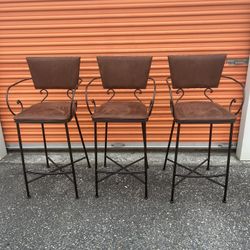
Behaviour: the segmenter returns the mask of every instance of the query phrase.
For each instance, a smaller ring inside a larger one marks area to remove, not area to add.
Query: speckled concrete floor
[[[0,249],[238,249],[250,249],[250,163],[239,162],[233,155],[227,204],[221,203],[223,192],[222,188],[205,180],[197,179],[188,179],[176,188],[175,204],[169,204],[171,177],[171,164],[164,173],[162,167],[164,156],[163,152],[149,152],[149,200],[143,200],[143,185],[130,176],[115,176],[100,184],[100,198],[94,198],[94,175],[93,168],[88,170],[85,164],[77,164],[77,175],[80,199],[75,201],[72,184],[64,177],[46,177],[30,185],[32,199],[26,199],[25,194],[22,171],[18,152],[12,152],[0,162]],[[203,152],[181,152],[179,161],[192,164],[206,158]],[[44,161],[43,153],[27,153],[26,158],[29,168],[44,168],[40,162]],[[225,154],[221,152],[213,152],[212,171],[220,172],[225,161]],[[134,160],[139,156],[139,152],[126,152],[122,154],[110,153],[113,157],[121,162]],[[68,160],[68,154],[56,152],[53,157],[56,161],[63,162]],[[90,153],[91,163],[93,163],[93,154]],[[80,153],[76,153],[74,157],[78,157]]]

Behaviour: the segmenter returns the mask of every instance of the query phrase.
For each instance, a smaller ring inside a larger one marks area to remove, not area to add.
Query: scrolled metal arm
[[[245,88],[244,84],[232,77],[224,75],[220,76],[223,78],[225,78],[231,80],[240,85],[242,89],[242,97],[243,95],[242,101],[239,108],[234,114],[234,115],[238,115],[239,113],[242,109],[245,97],[245,93],[244,92]],[[233,103],[236,103],[237,101],[237,99],[235,98],[233,98],[230,103],[229,106],[229,112],[231,112],[231,110]]]
[[[172,88],[170,82],[171,78],[170,76],[166,78],[166,82],[169,90],[170,100],[170,109],[172,113],[173,116],[175,116],[174,111],[174,104],[180,101],[184,95],[185,94],[183,89],[182,88],[178,88],[176,91],[176,94],[179,95],[180,95],[176,101],[177,102],[174,103],[173,93]]]
[[[149,105],[148,112],[148,116],[149,116],[151,115],[155,100],[156,92],[156,84],[154,79],[150,77],[148,79],[152,81],[153,81],[153,86],[154,84],[153,89],[153,94]]]
[[[72,116],[74,112],[73,111],[75,104],[75,99],[74,101],[75,97],[76,90],[75,88],[73,89],[68,89],[67,91],[67,95],[68,97],[71,101],[70,112],[70,116]]]
[[[148,118],[151,115],[154,104],[156,93],[156,84],[154,79],[150,77],[148,77],[148,80],[152,80],[154,85],[153,90],[153,94],[151,99],[150,102],[148,109]],[[142,100],[140,99],[138,95],[142,94],[144,92],[140,89],[135,89],[134,91],[134,95],[137,100],[141,103],[143,104]]]
[[[204,92],[205,97],[211,102],[213,102],[213,101],[208,95],[208,91],[211,95],[213,93],[213,89],[209,87],[205,89]]]
[[[172,90],[169,80],[172,78],[170,76],[166,78],[166,82],[169,90],[170,100],[170,109],[173,115],[174,115],[174,101],[173,97]]]
[[[98,77],[96,77],[92,79],[87,85],[85,89],[85,101],[87,106],[88,112],[89,110],[90,115],[93,115],[93,112],[91,111],[90,104],[89,105],[90,101],[94,106],[94,112],[96,109],[96,104],[94,99],[90,100],[89,101],[88,94],[88,90],[91,84],[95,81],[102,78]],[[107,93],[109,93],[108,91]]]
[[[16,114],[11,107],[9,101],[9,97],[11,89],[20,83],[24,82],[25,81],[31,80],[33,78],[25,78],[23,79],[18,81],[8,87],[6,95],[6,103],[8,108],[11,113],[15,116]],[[21,110],[23,111],[23,105],[22,101],[18,99],[17,101],[16,99],[16,103],[21,106]]]

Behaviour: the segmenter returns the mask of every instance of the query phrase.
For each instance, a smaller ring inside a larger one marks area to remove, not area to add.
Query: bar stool
[[[147,155],[146,124],[151,114],[153,108],[156,90],[155,82],[154,79],[149,77],[149,73],[152,59],[150,56],[98,56],[97,60],[101,77],[95,78],[90,81],[86,88],[85,95],[86,103],[94,124],[95,156],[95,185],[96,197],[98,197],[98,184],[114,174],[130,174],[145,185],[145,200],[148,196],[147,185],[147,170],[148,166]],[[137,160],[124,166],[119,163],[107,155],[107,147],[108,125],[110,123],[141,123],[144,149],[144,157]],[[97,153],[98,155],[97,136],[97,123],[101,123],[105,123],[105,140],[104,163],[105,168],[107,165],[107,159],[114,163],[119,168],[116,171],[98,170]],[[88,96],[89,86],[98,79],[101,79],[103,88],[107,90],[107,94],[111,94],[111,96],[107,102],[97,107],[95,100],[90,101]],[[137,95],[142,93],[141,89],[145,89],[149,78],[153,82],[154,87],[153,94],[148,110]],[[134,100],[128,101],[115,100],[115,89],[134,89]],[[131,171],[127,168],[131,167],[131,166],[144,159],[144,171]],[[91,110],[91,101],[94,106],[94,111]],[[144,174],[144,179],[141,178],[140,174]]]
[[[232,107],[236,100],[235,98],[230,102],[228,110],[219,104],[214,102],[207,94],[214,92],[212,88],[217,88],[221,77],[231,80],[240,85],[243,91],[243,100],[244,98],[244,86],[242,83],[231,77],[221,75],[225,63],[226,55],[188,55],[186,56],[168,56],[168,60],[170,69],[170,77],[167,78],[167,83],[170,95],[170,106],[173,117],[173,121],[169,139],[163,170],[165,170],[167,161],[173,162],[173,173],[171,197],[171,202],[174,202],[174,197],[175,187],[187,178],[204,178],[224,188],[223,202],[226,202],[229,174],[231,146],[232,142],[233,128],[237,115],[241,110],[243,103],[243,101],[236,112],[232,112]],[[192,169],[182,164],[178,164],[178,153],[180,130],[182,124],[208,124],[210,128],[209,132],[208,158]],[[213,124],[229,124],[230,128],[227,158],[226,173],[205,175],[199,172],[198,169],[206,163],[207,169],[208,171],[210,167],[210,158],[212,134]],[[199,101],[184,101],[185,89],[190,89],[191,88],[203,88],[205,100]],[[168,156],[169,151],[175,124],[177,124],[177,131],[176,140],[174,161],[170,160]],[[177,166],[187,170],[187,174],[181,174],[177,173]],[[172,88],[176,90],[176,93],[179,97],[174,104]],[[225,182],[222,183],[214,179],[218,177],[225,177]],[[176,177],[178,177],[179,181],[176,181]],[[173,83],[171,88],[170,81]]]
[[[17,129],[20,150],[27,196],[30,199],[29,183],[33,182],[48,175],[65,175],[74,185],[76,199],[78,197],[78,192],[74,164],[79,161],[86,158],[88,167],[90,167],[88,156],[78,120],[76,113],[77,105],[77,101],[74,99],[76,90],[81,81],[79,77],[80,57],[28,57],[27,61],[29,68],[32,77],[20,80],[8,87],[6,98],[7,105],[11,113],[13,114]],[[22,123],[30,123],[41,124],[46,161],[46,165],[49,171],[39,172],[26,169],[20,128]],[[45,131],[45,124],[64,124],[65,128],[70,159],[70,163],[62,165],[58,165],[48,154]],[[12,88],[19,84],[32,79],[35,89],[40,89],[40,94],[44,94],[44,98],[38,103],[26,108],[24,108],[22,101],[18,100],[15,102],[21,106],[21,111],[17,114],[11,106],[9,98]],[[68,124],[72,119],[74,117],[76,122],[78,131],[84,151],[84,157],[74,161],[73,158],[70,138]],[[67,101],[48,101],[46,100],[49,94],[48,89],[62,89],[67,90]],[[37,176],[30,179],[28,179],[28,175]],[[65,170],[66,167],[71,167],[71,170]]]

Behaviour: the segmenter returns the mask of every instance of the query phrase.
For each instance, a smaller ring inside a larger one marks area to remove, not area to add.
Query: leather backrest
[[[142,89],[146,88],[148,78],[151,64],[152,60],[152,56],[97,56],[97,60],[100,72],[103,86],[106,89]]]
[[[210,88],[214,87],[214,88],[218,87],[223,68],[225,63],[226,55],[222,54],[218,55],[191,55],[177,56],[179,55],[168,56],[168,60],[169,64],[172,83],[173,88]]]
[[[77,87],[79,79],[80,57],[26,57],[27,61],[35,88],[38,89],[72,89]]]

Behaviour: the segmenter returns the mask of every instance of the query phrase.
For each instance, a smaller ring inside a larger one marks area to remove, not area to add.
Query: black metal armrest
[[[153,94],[149,105],[148,112],[148,117],[151,115],[155,100],[156,92],[156,84],[154,79],[150,77],[148,79],[153,81],[154,86],[153,87]]]
[[[245,97],[245,93],[244,92],[245,88],[244,84],[237,80],[232,77],[224,75],[220,76],[223,78],[229,79],[240,85],[242,89],[242,97],[243,95],[242,101],[239,108],[234,114],[234,115],[238,115],[242,108],[244,101]],[[237,101],[237,99],[235,98],[233,98],[230,103],[229,106],[229,112],[231,112],[231,109],[233,105],[233,103],[236,103]]]
[[[90,105],[90,101],[94,106],[94,112],[96,109],[96,103],[94,99],[90,100],[89,101],[88,94],[88,90],[91,84],[96,80],[101,79],[100,77],[96,77],[92,79],[87,85],[85,89],[85,100],[87,107],[87,108],[91,116],[93,113],[91,110]]]
[[[75,102],[75,97],[76,89],[78,86],[76,88],[72,89],[68,89],[67,91],[67,95],[70,100],[71,100],[70,113],[70,117],[74,116],[73,115],[73,112],[76,107],[75,106],[76,100]],[[44,100],[43,98],[42,103]]]
[[[83,78],[79,77],[77,86],[73,89],[68,89],[67,91],[67,95],[71,101],[70,114],[71,117],[73,114],[74,109],[73,111],[73,109],[77,107],[74,107],[76,102],[75,99],[75,95],[76,91],[81,84],[82,83],[82,79]],[[43,100],[47,98],[46,97],[42,100],[43,101],[45,101]]]
[[[23,79],[18,81],[8,87],[6,94],[6,103],[8,108],[11,113],[15,116],[16,114],[11,107],[9,101],[9,97],[11,89],[20,83],[24,82],[25,81],[31,80],[33,78],[25,78]],[[16,101],[16,102],[19,106],[20,104],[21,110],[22,112],[23,110],[23,104],[21,100],[19,99],[17,100]]]

